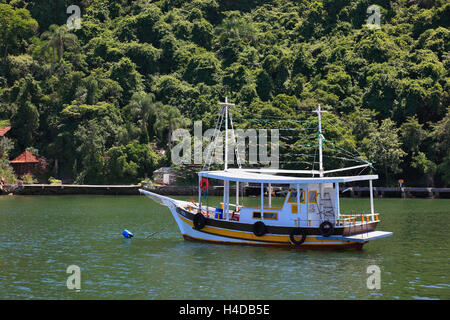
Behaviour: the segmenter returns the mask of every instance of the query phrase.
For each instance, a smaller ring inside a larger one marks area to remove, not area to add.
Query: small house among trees
[[[13,168],[16,175],[19,176],[29,175],[34,176],[36,173],[41,174],[45,172],[47,165],[47,160],[43,157],[39,157],[35,155],[29,151],[25,151],[17,157],[10,162]]]
[[[153,179],[156,183],[168,185],[176,183],[176,176],[172,168],[168,167],[163,167],[158,169],[153,172]]]

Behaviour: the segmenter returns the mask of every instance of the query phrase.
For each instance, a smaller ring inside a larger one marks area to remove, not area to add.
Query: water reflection
[[[448,277],[449,247],[446,234],[449,224],[446,219],[450,205],[449,200],[395,199],[377,200],[375,204],[383,219],[379,229],[394,232],[394,236],[369,243],[362,251],[350,250],[337,252],[297,250],[274,248],[235,246],[199,243],[184,241],[175,223],[167,210],[142,197],[63,196],[59,197],[0,197],[0,237],[0,298],[5,299],[450,299],[450,288]],[[67,265],[75,264],[81,267],[82,289],[76,293],[67,289]],[[381,272],[381,289],[367,289],[367,267],[377,265]],[[364,199],[342,199],[343,210],[366,206]],[[135,234],[134,238],[126,239],[120,234],[126,225]],[[147,235],[162,229],[166,225],[165,230],[146,240]]]

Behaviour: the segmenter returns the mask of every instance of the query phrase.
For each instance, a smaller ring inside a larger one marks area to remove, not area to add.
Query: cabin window
[[[278,213],[276,212],[264,212],[264,219],[273,220],[278,220]],[[261,212],[254,211],[252,216],[254,220],[255,219],[261,219]]]
[[[297,192],[295,191],[291,191],[288,200],[289,203],[297,203]],[[300,190],[300,203],[304,203],[304,190]]]
[[[311,203],[317,203],[317,191],[309,191],[309,197],[308,202]]]

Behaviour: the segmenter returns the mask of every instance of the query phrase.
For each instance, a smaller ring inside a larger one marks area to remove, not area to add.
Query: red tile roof
[[[31,153],[32,152],[26,151],[24,152],[16,158],[13,160],[9,162],[11,163],[37,163],[39,162],[36,156]]]
[[[4,136],[11,128],[11,126],[5,126],[4,128],[0,128],[0,137]]]

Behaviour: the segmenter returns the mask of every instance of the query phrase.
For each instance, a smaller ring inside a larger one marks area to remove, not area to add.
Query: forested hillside
[[[311,112],[319,104],[330,112],[324,115],[325,168],[352,165],[351,156],[357,155],[373,162],[375,171],[380,176],[379,185],[397,185],[397,179],[402,178],[408,186],[450,186],[450,162],[449,31],[450,3],[445,0],[322,0],[312,1],[250,0],[246,1],[192,0],[133,1],[119,0],[39,0],[0,0],[0,127],[10,124],[12,128],[0,141],[0,175],[10,180],[14,178],[8,161],[28,148],[48,159],[48,177],[71,179],[76,183],[136,183],[160,166],[170,165],[170,134],[177,128],[193,129],[193,121],[203,120],[203,129],[213,128],[220,109],[217,103],[227,97],[238,106],[233,110],[235,126],[243,128],[282,128],[291,133],[281,140],[281,168],[306,168],[314,160],[317,131],[307,129],[317,126],[317,116]],[[69,5],[78,5],[81,9],[81,28],[72,30],[67,27]],[[375,4],[381,8],[380,29],[367,27],[368,8]]]

